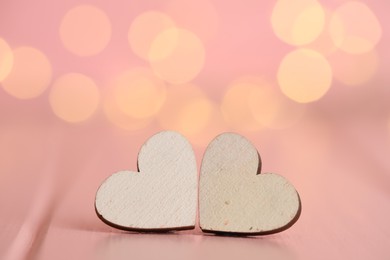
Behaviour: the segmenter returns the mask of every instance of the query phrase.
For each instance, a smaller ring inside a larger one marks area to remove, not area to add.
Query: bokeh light
[[[316,101],[326,94],[330,87],[332,82],[332,69],[328,61],[318,52],[308,49],[297,49],[287,54],[283,59],[278,70],[277,77],[279,85],[283,93],[289,98],[300,103],[306,103]]]
[[[351,86],[363,85],[369,81],[375,74],[379,66],[379,60],[377,52],[374,50],[360,54],[352,54],[341,51],[336,52],[329,56],[328,59],[333,69],[334,78],[346,85]]]
[[[179,41],[179,29],[176,27],[171,27],[165,30],[164,30],[157,34],[157,35],[153,40],[152,44],[153,44],[150,48],[148,55],[148,60],[151,62],[160,61],[169,57],[174,51]]]
[[[224,97],[221,108],[225,119],[230,125],[237,130],[252,131],[259,130],[265,127],[273,129],[280,129],[288,127],[294,124],[303,115],[305,106],[301,104],[292,101],[285,97],[276,86],[262,77],[256,76],[244,76],[232,82]]]
[[[330,33],[329,26],[333,13],[329,10],[324,8],[325,19],[325,23],[324,28],[319,36],[312,42],[308,44],[305,48],[309,48],[317,51],[321,53],[326,56],[338,50],[338,48],[333,41]]]
[[[105,98],[103,106],[103,110],[106,117],[111,123],[120,128],[127,131],[136,131],[145,128],[150,125],[153,120],[153,117],[145,118],[136,118],[129,116],[124,113],[119,109],[112,91],[105,94]]]
[[[272,27],[278,38],[291,45],[298,46],[307,44],[315,40],[323,30],[325,21],[325,13],[320,3],[315,0],[295,0],[293,4],[288,0],[278,0],[275,5],[272,12],[271,21]]]
[[[60,76],[54,83],[51,89],[49,99],[51,107],[56,116],[57,116],[65,121],[73,123],[85,121],[92,116],[97,109],[100,101],[100,93],[98,88],[93,80],[86,76],[78,73],[71,73]]]
[[[75,7],[68,11],[63,18],[60,27],[60,37],[66,49],[77,56],[92,56],[101,52],[107,45],[111,37],[111,24],[109,18],[103,11],[92,5],[82,5]]]
[[[188,103],[183,106],[179,114],[177,123],[178,129],[184,129],[187,135],[193,135],[200,132],[206,126],[210,119],[211,109],[211,104],[209,100],[205,98],[194,98],[196,99],[189,100]]]
[[[164,7],[164,11],[174,19],[178,27],[189,30],[195,34],[204,42],[208,41],[214,37],[217,31],[219,21],[218,14],[213,4],[208,0],[199,0],[195,1],[191,0],[171,0],[166,3]]]
[[[272,129],[283,129],[288,128],[299,122],[304,115],[306,110],[306,105],[295,102],[281,94],[277,96],[278,109],[277,112],[273,117],[266,120],[262,118],[258,118],[261,113],[257,114],[256,112],[259,107],[253,106],[253,110],[255,119],[259,121],[266,127]]]
[[[248,77],[243,77],[235,82],[241,82],[241,84],[255,84],[257,87],[256,91],[253,91],[251,96],[249,97],[248,104],[253,114],[253,118],[263,126],[273,129],[281,129],[289,127],[299,120],[303,115],[305,109],[304,105],[291,101],[282,94],[275,84],[272,84],[260,77],[246,76]]]
[[[149,57],[149,54],[152,42],[154,41],[158,34],[172,27],[176,27],[174,21],[167,15],[161,12],[155,11],[148,11],[137,16],[133,21],[128,32],[128,40],[131,47],[134,53],[143,59],[147,60],[154,57]]]
[[[13,64],[14,60],[13,53],[10,47],[6,41],[1,38],[0,39],[0,82],[6,78],[11,71]]]
[[[152,44],[150,52],[150,64],[155,74],[166,81],[172,84],[181,84],[189,82],[197,76],[203,68],[205,60],[205,50],[203,44],[197,36],[191,32],[187,30],[176,28],[170,28],[160,33],[155,39]]]
[[[210,100],[209,101],[201,89],[194,85],[190,84],[185,85],[171,86],[168,92],[167,99],[158,116],[158,120],[161,126],[165,129],[175,130],[184,134],[185,136],[190,137],[200,134],[206,127],[212,117],[211,117],[213,106]]]
[[[221,105],[221,110],[224,118],[228,125],[233,128],[237,130],[251,131],[255,131],[261,129],[262,127],[261,123],[257,121],[254,117],[252,110],[249,103],[253,96],[261,96],[261,91],[256,83],[251,81],[243,80],[237,80],[232,83],[224,95]],[[271,108],[270,111],[275,109]]]
[[[353,53],[363,53],[372,50],[380,40],[382,35],[382,29],[380,23],[375,15],[364,3],[357,1],[351,1],[343,4],[335,10],[330,22],[330,26],[329,28],[333,42],[334,41],[335,45],[346,52]]]
[[[206,147],[212,140],[216,136],[222,133],[227,131],[227,127],[222,115],[221,111],[219,107],[216,103],[211,100],[207,100],[207,124],[198,132],[190,136],[190,140],[194,145],[202,147]]]
[[[262,126],[271,125],[273,121],[276,117],[278,113],[281,106],[281,101],[278,96],[273,86],[259,78],[257,83],[254,78],[252,81],[247,81],[247,84],[256,84],[256,88],[255,91],[252,91],[248,101],[249,108],[251,109],[254,119],[258,121]]]
[[[156,77],[150,69],[140,67],[129,70],[121,74],[115,79],[113,87],[115,101],[119,109],[128,116],[135,118],[145,118],[153,116],[159,111],[165,100],[166,96],[166,87],[164,82],[160,79]]]
[[[14,63],[11,71],[3,81],[2,84],[6,92],[15,97],[21,99],[29,99],[34,98],[42,94],[49,85],[51,81],[52,73],[52,67],[47,57],[40,51],[31,47],[20,47],[13,50],[14,58]]]

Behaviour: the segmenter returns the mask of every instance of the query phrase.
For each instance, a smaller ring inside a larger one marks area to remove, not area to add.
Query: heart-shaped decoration
[[[138,172],[128,171],[121,171],[114,174],[105,180],[98,189],[95,201],[95,207],[98,217],[107,224],[120,229],[140,231],[162,231],[192,229],[195,225],[197,202],[197,167],[194,153],[190,144],[182,135],[171,131],[163,131],[151,137],[142,147],[138,156]]]
[[[238,134],[230,133],[225,133],[216,137],[207,148],[201,166],[199,201],[200,226],[203,231],[217,233],[222,232],[252,235],[270,234],[282,231],[293,225],[299,217],[301,209],[300,197],[294,187],[282,176],[271,173],[261,173],[261,159],[255,147],[246,139]]]

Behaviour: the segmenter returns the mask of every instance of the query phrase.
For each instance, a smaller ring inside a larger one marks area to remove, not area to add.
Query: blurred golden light
[[[211,119],[211,115],[213,106],[202,91],[196,86],[188,84],[189,85],[172,86],[170,87],[167,95],[167,99],[158,116],[158,120],[161,126],[165,129],[169,129],[178,131],[182,133],[187,137],[191,137],[201,133],[204,130]]]
[[[293,101],[281,95],[279,100],[279,104],[278,111],[272,119],[273,120],[263,121],[262,122],[267,128],[274,129],[282,129],[290,127],[296,123],[302,118],[304,114],[306,109],[305,105]],[[259,120],[257,116],[255,114],[255,119]]]
[[[283,41],[291,45],[298,46],[307,44],[315,40],[323,30],[325,21],[325,16],[324,11],[320,3],[315,0],[295,0],[293,4],[288,0],[278,0],[273,9],[271,18],[271,22],[274,33]]]
[[[149,55],[150,59],[150,64],[155,74],[166,81],[173,84],[181,84],[189,82],[196,77],[204,66],[205,58],[205,50],[203,44],[196,35],[189,31],[177,28],[172,28],[164,31],[159,34],[152,43]]]
[[[80,5],[68,11],[63,18],[60,27],[60,38],[66,49],[77,56],[92,56],[101,52],[107,45],[111,37],[111,26],[109,18],[103,11],[92,5]]]
[[[271,85],[265,82],[261,82],[261,83],[257,85],[256,91],[252,91],[250,98],[249,96],[248,104],[253,114],[254,119],[258,121],[263,126],[267,125],[271,125],[273,121],[276,117],[281,106],[281,101],[278,97],[276,92]]]
[[[195,34],[204,42],[206,42],[214,36],[217,30],[218,26],[218,14],[215,8],[212,3],[208,0],[199,0],[195,1],[191,0],[169,0],[163,8],[165,12],[171,16],[176,22],[178,27],[189,30]]]
[[[149,54],[152,43],[159,33],[168,29],[175,26],[174,21],[167,15],[161,12],[155,11],[148,11],[141,14],[135,18],[130,27],[128,34],[128,40],[131,47],[134,53],[138,56],[146,60],[149,60],[149,58],[154,58],[149,56]],[[165,55],[162,55],[163,57],[167,56],[167,52],[169,55],[169,51],[165,51]],[[159,56],[161,60],[161,57],[161,52]]]
[[[14,61],[14,58],[13,53],[10,47],[7,43],[6,41],[1,38],[0,39],[0,82],[6,78],[9,74],[11,72]]]
[[[171,55],[172,55],[179,42],[179,30],[175,27],[169,27],[171,28],[161,31],[153,40],[152,45],[149,50],[148,56],[148,60],[151,62],[161,61],[167,58]]]
[[[292,101],[285,97],[276,86],[259,77],[248,76],[240,79],[235,82],[241,82],[241,84],[254,84],[257,86],[255,91],[251,92],[248,102],[249,107],[253,115],[253,118],[263,126],[274,129],[282,129],[291,126],[301,118],[304,112],[304,105]]]
[[[55,115],[65,121],[73,123],[84,121],[91,117],[97,109],[100,101],[100,92],[94,81],[88,77],[84,75],[76,73],[70,73],[60,76],[54,83],[51,89],[49,99],[51,107]]]
[[[114,81],[113,90],[114,97],[118,107],[122,112],[131,117],[136,118],[145,118],[153,116],[159,111],[165,100],[166,96],[166,87],[164,82],[160,79],[156,77],[150,69],[144,68],[136,68],[127,71],[122,74]]]
[[[332,68],[326,59],[318,52],[308,49],[298,49],[291,52],[284,57],[279,67],[277,75],[279,86],[284,94],[289,98],[300,103],[306,103],[315,101],[321,98],[330,88],[332,81]]]
[[[211,106],[212,106],[209,100],[205,98],[198,98],[189,101],[186,105],[182,107],[182,110],[180,111],[177,123],[178,129],[183,129],[187,135],[192,135],[201,131],[207,124],[210,119]]]
[[[43,53],[36,49],[31,47],[21,47],[13,50],[14,58],[14,63],[11,71],[3,81],[2,84],[6,92],[15,97],[21,99],[29,99],[34,98],[42,94],[49,85],[51,81],[52,73],[52,68],[50,63],[46,56]]]
[[[207,115],[208,120],[207,124],[202,128],[202,130],[195,134],[190,136],[190,139],[193,144],[202,147],[206,147],[211,141],[216,136],[222,133],[227,131],[226,128],[227,128],[225,123],[221,112],[219,107],[213,101],[209,100],[207,105],[208,111]]]
[[[232,82],[223,99],[221,107],[222,112],[225,119],[232,127],[238,130],[254,131],[259,130],[265,127],[275,129],[280,129],[288,127],[295,123],[298,119],[302,117],[304,110],[304,105],[292,101],[286,98],[275,85],[265,80],[261,77],[255,76],[244,76]]]
[[[106,93],[104,102],[103,107],[104,113],[107,119],[116,126],[122,129],[129,131],[134,131],[142,129],[146,127],[151,124],[153,117],[145,118],[134,118],[125,114],[119,109],[114,96],[112,92],[108,92],[110,93]]]
[[[250,101],[254,100],[253,96],[258,97],[262,95],[262,91],[255,82],[248,80],[237,80],[232,83],[224,95],[221,105],[222,114],[226,122],[232,127],[238,130],[255,131],[262,128],[262,124],[255,119],[250,105]],[[269,109],[274,111],[274,108]]]
[[[354,54],[367,52],[373,49],[381,39],[382,33],[381,25],[374,13],[362,2],[355,1],[351,1],[343,4],[335,10],[330,22],[330,26],[329,28],[332,39],[339,48],[346,52]]]
[[[332,12],[326,9],[324,9],[325,17],[325,26],[324,30],[322,30],[321,34],[312,42],[306,46],[304,47],[309,48],[315,50],[323,54],[323,55],[327,55],[332,53],[338,49],[338,48],[334,43],[330,34],[329,26],[330,20],[333,14]]]
[[[376,51],[372,49],[372,51],[360,54],[352,54],[341,51],[336,52],[329,57],[330,64],[332,65],[334,77],[339,81],[346,85],[350,86],[354,86],[361,85],[366,83],[374,76],[377,71],[378,67],[378,55]]]

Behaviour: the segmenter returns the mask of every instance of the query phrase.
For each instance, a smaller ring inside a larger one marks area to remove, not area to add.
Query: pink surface
[[[134,130],[120,128],[105,115],[103,105],[111,88],[110,81],[123,71],[138,66],[149,67],[149,63],[137,57],[129,46],[127,35],[130,24],[138,14],[148,10],[159,10],[167,13],[182,27],[197,34],[205,47],[205,62],[199,73],[190,80],[210,103],[219,110],[231,82],[245,75],[264,77],[280,95],[277,79],[278,66],[285,55],[299,47],[289,45],[276,37],[270,24],[270,16],[276,1],[210,1],[197,9],[175,9],[176,1],[87,1],[105,11],[111,22],[111,36],[105,49],[93,56],[79,57],[66,49],[59,35],[60,20],[68,10],[79,5],[79,1],[33,1],[5,0],[0,3],[0,39],[4,39],[14,51],[20,46],[32,46],[46,55],[52,67],[50,83],[44,91],[35,97],[26,99],[10,94],[6,89],[6,80],[0,83],[0,111],[0,259],[126,259],[131,258],[190,259],[217,258],[324,259],[390,259],[390,160],[390,129],[389,76],[390,58],[389,17],[390,4],[386,1],[363,1],[380,22],[382,33],[379,42],[374,46],[379,58],[375,71],[366,81],[350,86],[339,80],[340,73],[350,73],[354,79],[369,69],[364,62],[357,62],[352,58],[361,56],[353,54],[346,63],[331,61],[343,58],[340,50],[328,55],[319,51],[330,63],[333,73],[332,84],[329,90],[317,100],[304,104],[293,101],[294,105],[305,111],[302,116],[283,128],[261,127],[255,130],[244,127],[247,119],[238,124],[229,124],[229,120],[222,116],[215,120],[209,120],[201,130],[190,121],[181,126],[169,127],[170,116],[158,117],[162,110],[150,118],[148,122]],[[225,131],[235,131],[244,135],[256,145],[262,157],[263,170],[281,174],[290,180],[300,193],[303,207],[301,217],[295,225],[282,233],[261,237],[223,237],[204,234],[199,230],[161,234],[142,234],[118,231],[103,224],[96,216],[94,210],[94,197],[98,186],[110,174],[123,169],[136,169],[136,159],[139,148],[150,135],[165,128],[183,130],[193,144],[199,166],[206,146],[214,134]],[[80,73],[93,79],[100,91],[101,99],[93,114],[77,123],[66,121],[57,114],[49,101],[54,82],[62,75],[70,72]],[[319,1],[330,13],[347,1],[337,0]],[[167,101],[176,109],[179,96]],[[283,118],[293,118],[293,110],[284,113]],[[175,89],[169,81],[164,79],[168,89]],[[212,125],[219,120],[223,122],[216,127]],[[196,107],[198,115],[202,115],[202,110]],[[188,88],[185,84],[182,88],[185,94]],[[356,24],[355,28],[370,26]],[[241,106],[232,104],[240,112]],[[310,44],[303,47],[316,48]]]

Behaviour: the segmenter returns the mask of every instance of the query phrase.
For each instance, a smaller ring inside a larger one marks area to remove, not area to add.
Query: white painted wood
[[[201,167],[199,201],[199,211],[201,229],[206,232],[226,232],[246,234],[267,234],[279,232],[288,228],[298,219],[301,207],[298,193],[293,186],[282,176],[271,173],[260,173],[261,161],[256,149],[246,138],[234,133],[225,133],[218,136],[209,144],[204,155]]]
[[[197,168],[194,153],[190,144],[182,135],[171,131],[163,131],[151,137],[142,147],[138,156],[138,166],[139,172],[127,171],[121,171],[114,174],[105,180],[99,188],[96,195],[95,206],[97,214],[105,223],[118,228],[128,230],[172,230],[191,229],[195,226],[197,203]]]

